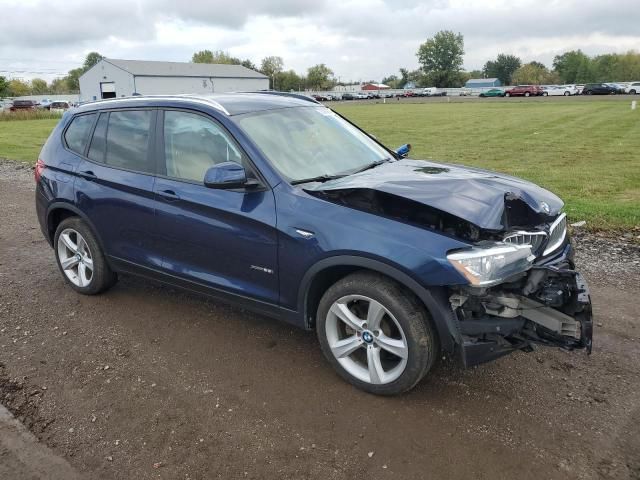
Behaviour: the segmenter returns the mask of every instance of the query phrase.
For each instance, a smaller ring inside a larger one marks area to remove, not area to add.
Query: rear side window
[[[153,112],[149,110],[139,111],[121,111],[102,113],[96,126],[88,156],[93,160],[114,167],[146,173],[155,173],[155,167],[153,159],[149,154],[150,135]]]
[[[97,114],[93,114],[82,115],[74,118],[64,134],[65,141],[69,149],[83,156],[89,139],[89,133]]]

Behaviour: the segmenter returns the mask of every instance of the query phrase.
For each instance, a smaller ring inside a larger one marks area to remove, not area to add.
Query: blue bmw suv
[[[89,103],[65,114],[45,144],[35,168],[37,213],[42,231],[53,248],[64,281],[80,294],[99,294],[115,284],[120,273],[135,274],[217,297],[306,329],[315,329],[324,355],[343,379],[368,392],[389,396],[412,389],[442,355],[455,356],[467,367],[519,350],[530,351],[535,344],[591,350],[592,322],[589,290],[582,276],[576,271],[562,201],[551,192],[525,181],[480,169],[406,158],[408,147],[393,151],[335,112],[307,97],[266,92],[192,96],[137,97]]]

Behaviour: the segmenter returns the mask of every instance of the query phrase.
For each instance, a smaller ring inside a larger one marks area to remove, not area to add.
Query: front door
[[[273,192],[267,187],[252,189],[218,190],[205,187],[203,182],[206,170],[219,162],[233,161],[245,166],[248,175],[252,175],[253,169],[246,155],[227,131],[210,117],[196,113],[177,110],[167,110],[160,113],[163,140],[157,143],[164,145],[164,162],[154,187],[157,201],[156,222],[158,239],[163,253],[163,271],[182,279],[220,291],[276,304],[278,299],[276,212]]]

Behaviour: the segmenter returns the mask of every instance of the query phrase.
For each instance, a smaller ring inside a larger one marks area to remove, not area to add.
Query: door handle
[[[78,172],[80,176],[84,178],[89,181],[92,181],[97,180],[97,176],[92,172],[94,171],[82,171]]]
[[[180,196],[177,194],[172,190],[162,190],[157,192],[157,194],[165,200],[170,202],[180,200]]]

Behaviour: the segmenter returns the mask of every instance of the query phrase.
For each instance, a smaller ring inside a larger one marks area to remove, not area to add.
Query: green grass
[[[427,158],[478,166],[515,175],[530,180],[551,190],[565,200],[570,221],[586,220],[591,229],[624,229],[640,225],[640,110],[631,111],[627,101],[562,101],[526,101],[515,102],[487,101],[399,104],[335,104],[337,110],[390,146],[412,143],[412,158]],[[0,121],[0,156],[34,164],[41,148],[58,120]]]
[[[530,180],[556,193],[566,202],[566,211],[571,221],[585,220],[591,229],[623,229],[640,225],[640,110],[631,111],[628,102],[614,101],[581,102],[567,101],[537,102],[475,102],[454,103],[386,104],[338,104],[336,110],[374,135],[385,144],[394,147],[406,143],[412,143],[411,158],[426,158],[471,165],[507,173]]]
[[[0,157],[8,158],[30,164],[35,164],[41,149],[51,132],[58,122],[58,119],[43,119],[39,120],[26,120],[4,121],[0,122]]]

